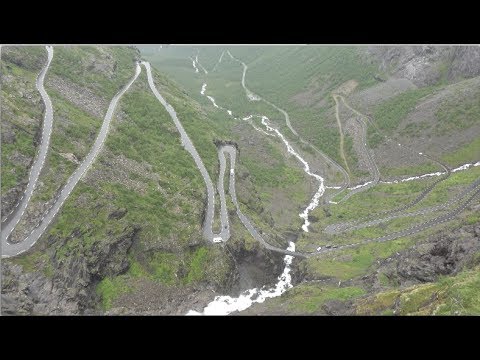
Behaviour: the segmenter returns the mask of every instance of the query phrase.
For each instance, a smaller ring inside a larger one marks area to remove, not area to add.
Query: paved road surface
[[[40,93],[45,106],[42,135],[40,147],[36,158],[30,170],[29,180],[25,192],[20,198],[20,202],[16,204],[14,209],[2,220],[2,228],[0,237],[2,242],[4,244],[22,217],[27,207],[37,183],[41,171],[43,167],[48,150],[52,128],[53,118],[53,111],[51,101],[44,87],[44,80],[52,59],[53,57],[53,46],[46,46],[48,57],[47,62],[37,78],[36,85],[37,89]]]
[[[165,108],[173,120],[181,136],[181,142],[185,149],[190,153],[194,160],[198,169],[201,173],[207,188],[207,208],[203,227],[204,237],[211,241],[219,241],[218,237],[224,241],[228,240],[230,234],[229,229],[228,216],[224,198],[221,197],[221,231],[218,235],[213,233],[214,206],[215,202],[214,197],[215,195],[213,183],[203,162],[191,140],[181,124],[173,107],[169,104],[166,101],[158,91],[154,83],[151,71],[151,67],[149,63],[145,61],[141,63],[145,66],[147,72],[148,82],[151,89],[155,96]],[[221,175],[219,181],[224,178]]]
[[[78,182],[92,164],[102,147],[107,136],[109,128],[117,103],[122,96],[129,88],[137,78],[142,70],[140,66],[137,62],[135,75],[123,89],[115,95],[110,104],[106,114],[101,128],[94,144],[89,153],[77,169],[68,180],[66,184],[57,197],[53,205],[44,216],[41,221],[23,241],[15,244],[9,243],[6,238],[2,238],[2,257],[9,257],[17,255],[26,251],[40,238]]]

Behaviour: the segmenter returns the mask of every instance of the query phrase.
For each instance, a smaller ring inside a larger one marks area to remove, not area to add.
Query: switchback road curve
[[[2,237],[1,247],[2,253],[2,258],[10,257],[18,255],[30,249],[43,234],[62,206],[78,182],[92,164],[102,148],[105,140],[107,136],[111,121],[113,117],[114,111],[119,100],[130,87],[140,74],[141,68],[137,62],[135,75],[124,88],[117,93],[112,100],[106,114],[101,128],[93,146],[88,154],[80,165],[71,176],[57,197],[53,205],[44,216],[41,221],[22,242],[16,243],[9,243],[6,237]]]

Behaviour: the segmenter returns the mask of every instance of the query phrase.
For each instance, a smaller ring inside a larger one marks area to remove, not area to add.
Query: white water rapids
[[[262,124],[266,127],[267,131],[274,132],[278,135],[283,142],[287,148],[287,151],[295,156],[304,166],[304,171],[310,176],[314,177],[319,183],[319,187],[317,191],[313,197],[310,203],[305,210],[298,215],[304,220],[304,224],[302,226],[303,231],[308,232],[308,227],[310,223],[308,220],[308,213],[313,210],[318,206],[320,197],[325,193],[324,179],[320,176],[311,172],[309,164],[298,154],[288,142],[285,138],[283,134],[276,129],[268,125],[269,120],[266,116],[262,116]]]
[[[246,309],[255,303],[262,303],[268,298],[272,298],[280,296],[288,289],[292,287],[290,271],[290,267],[293,257],[287,254],[284,258],[285,267],[275,286],[269,289],[265,287],[249,289],[241,293],[239,297],[235,298],[228,296],[218,296],[204,308],[202,312],[191,310],[185,315],[227,315],[235,311],[241,311]],[[268,124],[269,119],[265,116],[255,116],[260,118],[267,131],[258,127],[251,121],[253,115],[242,118],[247,121],[258,131],[269,136],[278,136],[286,146],[288,152],[293,155],[303,164],[305,172],[316,179],[320,183],[319,188],[308,206],[299,216],[305,220],[302,229],[307,232],[309,223],[308,218],[308,213],[318,206],[320,197],[325,193],[324,179],[318,175],[311,172],[309,164],[298,154],[288,142],[282,133]],[[217,105],[214,98],[205,94],[207,83],[203,83],[200,94],[207,97],[216,108],[224,109]],[[287,250],[291,251],[295,251],[295,244],[290,241]],[[227,110],[228,114],[233,117],[232,111]],[[257,100],[255,96],[250,100]],[[220,58],[217,64],[221,62]]]
[[[434,173],[429,173],[418,176],[415,176],[407,178],[401,180],[387,181],[381,181],[381,183],[388,184],[394,184],[406,182],[414,180],[422,179],[423,178],[436,176],[440,176],[445,174],[445,172],[436,172]],[[480,161],[479,161],[475,163],[468,163],[456,168],[450,171],[453,173],[460,171],[468,170],[471,167],[475,167],[480,166]]]
[[[196,65],[196,64],[195,60],[191,58],[193,67],[194,67],[195,71],[195,73],[198,73],[199,71]]]
[[[280,296],[287,290],[293,286],[291,283],[290,267],[293,257],[287,254],[284,258],[285,267],[281,275],[278,277],[278,281],[274,287],[268,289],[267,287],[249,289],[242,292],[239,297],[222,296],[218,296],[203,309],[203,312],[199,312],[191,310],[185,315],[227,315],[235,311],[242,311],[250,307],[255,303],[263,303],[266,299]],[[295,251],[295,244],[291,242],[286,250]]]
[[[260,116],[262,124],[264,125],[267,131],[259,128],[250,121],[250,124],[258,131],[268,135],[278,136],[286,146],[288,152],[293,155],[303,164],[303,168],[305,172],[319,182],[319,187],[309,204],[299,216],[304,220],[304,224],[302,226],[302,231],[309,232],[308,227],[310,223],[308,220],[308,214],[318,206],[320,198],[325,193],[324,178],[310,171],[310,166],[293,148],[286,139],[285,137],[279,130],[272,127],[268,124],[269,119],[265,116]],[[247,97],[251,100],[261,100],[261,98],[257,96],[247,89],[245,87],[245,68],[242,77],[242,85],[245,89]],[[205,94],[207,83],[203,83],[200,94],[205,96],[210,100],[214,107],[225,110],[224,108],[216,104],[215,99],[211,96]],[[243,120],[249,121],[254,115],[249,115],[251,116],[244,117]],[[230,116],[233,116],[232,111],[226,110]],[[198,53],[195,59],[198,65]],[[230,57],[234,59],[231,54],[227,52]],[[247,65],[243,64],[244,68]]]

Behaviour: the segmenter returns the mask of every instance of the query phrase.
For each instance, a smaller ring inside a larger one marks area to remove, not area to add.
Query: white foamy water
[[[451,172],[454,172],[466,170],[470,168],[471,167],[475,167],[480,166],[480,161],[479,161],[475,163],[465,164],[457,168],[452,170]]]
[[[363,184],[358,185],[353,187],[348,188],[349,190],[353,190],[364,187],[368,185],[374,181],[369,181]]]
[[[202,70],[203,70],[205,74],[208,74],[208,72],[201,64],[198,59],[198,53],[195,58],[195,60],[198,66],[200,66]]]
[[[343,187],[339,186],[325,186],[326,189],[340,189]]]
[[[216,103],[214,98],[210,96],[207,96],[207,97],[212,103],[214,107],[219,108],[220,108]]]
[[[199,71],[196,65],[196,63],[194,59],[190,59],[192,60],[192,64],[195,70],[195,73],[198,73]]]
[[[445,172],[436,172],[434,173],[429,173],[418,176],[415,176],[407,178],[401,180],[387,181],[381,181],[381,183],[388,184],[394,184],[406,182],[424,178],[429,177],[440,176],[445,174]],[[475,163],[468,163],[461,166],[450,171],[453,173],[460,171],[468,170],[471,167],[475,167],[480,166],[480,161],[479,161]]]
[[[288,142],[283,135],[276,129],[269,126],[268,123],[269,119],[265,116],[263,116],[261,121],[268,131],[276,133],[281,139],[287,147],[287,151],[295,156],[304,166],[304,171],[310,176],[314,177],[319,183],[319,188],[313,197],[310,203],[305,210],[298,215],[304,220],[304,224],[302,226],[303,231],[308,232],[308,226],[311,224],[308,220],[308,213],[314,209],[318,206],[320,197],[325,193],[324,179],[320,176],[311,172],[309,165],[293,148]]]
[[[185,315],[227,315],[235,311],[242,311],[250,307],[255,303],[263,303],[266,299],[280,296],[288,289],[292,287],[291,281],[290,268],[293,258],[293,256],[287,255],[284,258],[285,267],[282,273],[278,278],[278,281],[274,287],[268,289],[265,286],[260,289],[256,288],[246,290],[238,297],[222,296],[218,296],[204,308],[203,312],[199,312],[191,310]],[[295,244],[290,241],[287,250],[291,251],[295,251]]]
[[[292,154],[303,164],[305,172],[310,176],[314,177],[319,183],[319,188],[306,208],[299,216],[304,220],[304,224],[302,226],[303,231],[308,232],[308,227],[310,224],[308,217],[309,212],[315,209],[319,204],[319,199],[325,193],[324,179],[320,176],[311,172],[309,165],[293,148],[288,142],[282,133],[268,125],[269,119],[265,116],[261,116],[261,121],[268,131],[272,133],[276,133],[287,147],[287,151]],[[217,105],[214,98],[207,95],[207,97],[212,103],[214,107],[224,109]],[[256,130],[268,135],[273,135],[259,128],[251,122],[250,123]],[[204,95],[207,84],[205,82],[202,86],[201,94]],[[253,115],[248,116],[243,118],[243,120],[248,121],[252,119]],[[247,96],[252,95],[256,99],[261,100],[261,98],[254,95],[247,91]],[[227,110],[228,114],[232,117],[232,111]],[[244,81],[245,71],[242,78],[242,85]],[[233,58],[228,51],[229,56]],[[198,57],[196,57],[197,63],[198,61]]]
[[[247,92],[247,96],[250,101],[260,101],[261,99],[260,97],[253,94],[249,92]]]
[[[269,133],[262,129],[256,126],[251,120],[253,116],[254,115],[249,115],[249,116],[242,118],[242,120],[247,121],[248,121],[253,128],[259,132],[260,132],[268,136],[272,136],[275,137],[275,134]],[[256,117],[262,117],[257,115],[256,115]]]

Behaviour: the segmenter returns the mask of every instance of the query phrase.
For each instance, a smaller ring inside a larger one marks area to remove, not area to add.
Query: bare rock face
[[[108,107],[108,101],[105,99],[98,96],[90,89],[79,85],[67,80],[68,79],[61,78],[55,75],[52,75],[47,78],[47,86],[55,90],[63,96],[67,100],[76,106],[80,108],[95,118],[102,119]]]
[[[411,80],[415,85],[420,86],[432,85],[438,82],[444,75],[446,69],[448,82],[454,82],[462,79],[474,77],[480,75],[480,47],[476,46],[405,46],[376,46],[367,48],[367,54],[377,60],[379,64],[379,70],[389,73],[396,78],[405,78]]]
[[[453,59],[449,71],[448,76],[449,80],[455,80],[461,78],[469,78],[474,77],[480,75],[480,46],[461,46],[459,47],[455,47],[453,54]]]
[[[2,194],[1,201],[1,214],[2,219],[14,209],[14,207],[18,202],[18,200],[24,192],[27,185],[27,179],[17,185],[6,192]]]
[[[365,278],[367,284],[374,289],[379,289],[383,286],[378,283],[378,273],[384,273],[391,282],[401,286],[408,286],[421,283],[436,281],[440,275],[453,275],[460,271],[466,266],[471,265],[475,258],[474,255],[480,251],[480,224],[476,224],[462,227],[451,233],[432,236],[427,242],[418,245],[414,248],[410,248],[399,253],[390,258],[384,260],[375,273]]]
[[[324,311],[326,315],[332,316],[347,315],[351,315],[355,314],[351,306],[353,302],[349,301],[344,301],[338,300],[334,299],[336,300],[329,300],[322,305],[322,310]]]
[[[98,301],[95,291],[96,286],[101,279],[108,276],[114,276],[127,272],[129,265],[127,254],[135,240],[140,228],[134,227],[127,227],[119,237],[99,241],[90,247],[79,248],[68,256],[60,256],[55,249],[61,243],[65,243],[70,239],[49,239],[49,254],[54,274],[52,278],[48,277],[43,272],[25,272],[20,265],[14,264],[8,261],[2,261],[2,314],[30,314],[34,315],[51,314],[71,315],[96,313],[95,305]],[[71,235],[72,238],[82,235],[78,232]]]

